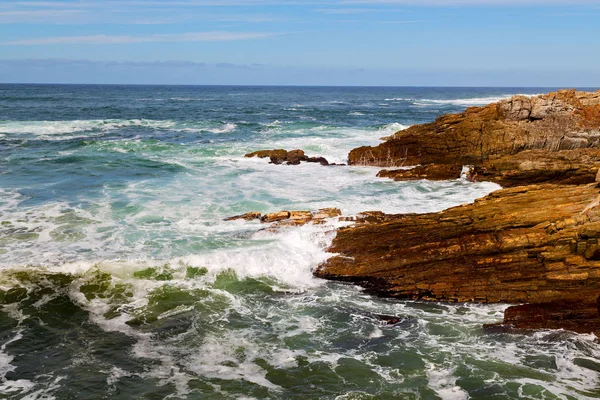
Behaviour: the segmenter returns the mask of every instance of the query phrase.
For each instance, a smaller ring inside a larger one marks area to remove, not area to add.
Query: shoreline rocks
[[[230,217],[225,219],[225,221],[242,220],[250,221],[251,220],[260,220],[261,223],[270,223],[273,228],[285,226],[300,226],[308,223],[319,224],[324,223],[326,219],[330,218],[339,217],[342,215],[341,210],[334,208],[325,208],[314,211],[287,211],[283,210],[278,212],[270,213],[264,215],[259,212],[251,212],[240,215]]]
[[[355,225],[340,229],[329,250],[334,255],[315,270],[315,275],[321,278],[351,282],[362,286],[370,293],[381,296],[430,301],[508,303],[520,304],[507,308],[501,329],[567,329],[575,332],[600,334],[600,243],[600,91],[594,93],[564,90],[531,98],[519,96],[483,107],[473,107],[460,114],[446,115],[429,124],[416,125],[395,134],[377,147],[360,147],[349,152],[349,164],[388,167],[418,166],[411,169],[382,170],[377,176],[401,180],[429,179],[436,180],[456,179],[467,165],[466,176],[470,180],[495,182],[505,187],[475,202],[436,213],[395,215],[372,213]]]
[[[280,164],[293,165],[298,165],[302,162],[314,163],[318,163],[324,166],[333,166],[346,165],[344,164],[329,163],[328,160],[323,157],[310,157],[306,156],[304,151],[299,149],[289,151],[282,149],[276,149],[274,150],[261,150],[246,154],[245,157],[250,158],[254,157],[263,158],[269,158],[271,164],[280,165]]]
[[[457,169],[467,164],[475,167],[474,179],[491,181],[508,186],[531,183],[532,178],[536,176],[536,183],[546,182],[576,184],[594,183],[596,176],[589,171],[600,169],[600,91],[594,93],[571,90],[562,90],[557,92],[535,97],[518,96],[482,107],[470,107],[463,113],[445,115],[428,124],[414,125],[391,136],[383,143],[374,147],[363,146],[351,151],[349,155],[349,165],[368,165],[388,168],[419,165],[424,166],[421,175],[426,179],[437,179],[442,165]],[[412,174],[397,173],[393,179],[413,179]]]

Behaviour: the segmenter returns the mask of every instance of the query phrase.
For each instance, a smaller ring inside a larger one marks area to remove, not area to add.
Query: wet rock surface
[[[492,181],[509,186],[529,184],[533,175],[537,175],[537,182],[547,182],[577,184],[594,182],[595,178],[588,170],[600,168],[600,92],[583,92],[572,90],[564,90],[532,98],[519,96],[482,107],[472,107],[460,114],[445,115],[428,124],[416,125],[393,135],[377,147],[362,147],[352,150],[349,155],[349,164],[391,167],[423,165],[420,176],[430,179],[440,179],[439,175],[443,165],[459,168],[465,165],[473,165],[477,172],[473,179]],[[395,174],[394,179],[415,179],[411,173]]]
[[[230,217],[225,219],[225,221],[242,220],[260,220],[260,222],[272,224],[271,227],[274,228],[286,226],[300,226],[308,223],[319,224],[324,223],[327,218],[341,217],[341,210],[334,208],[324,208],[314,211],[281,211],[272,213],[262,214],[259,212],[251,212],[240,215]]]
[[[409,299],[457,302],[472,302],[545,303],[561,300],[583,303],[595,302],[600,294],[600,189],[594,184],[579,186],[537,185],[500,190],[472,204],[453,208],[439,213],[377,216],[362,220],[360,224],[340,229],[329,251],[338,254],[316,269],[315,274],[322,278],[359,283],[373,294]],[[523,320],[519,325],[527,327]]]
[[[323,278],[357,283],[376,295],[428,301],[510,303],[521,304],[507,308],[501,329],[565,329],[583,333],[600,333],[598,302],[600,294],[600,189],[597,182],[600,168],[600,91],[594,93],[565,90],[530,98],[519,96],[484,107],[473,107],[460,114],[442,116],[431,124],[417,125],[396,133],[379,146],[354,149],[349,156],[349,164],[391,167],[419,165],[413,169],[382,170],[378,176],[401,180],[430,179],[435,180],[456,179],[463,170],[469,180],[495,182],[505,187],[471,204],[453,208],[438,213],[393,215],[369,211],[357,217],[355,225],[340,229],[329,250],[336,254],[317,269],[315,275]]]
[[[289,151],[282,149],[276,149],[274,150],[261,150],[246,154],[245,157],[252,158],[250,157],[269,158],[271,164],[275,164],[298,165],[302,162],[314,163],[318,163],[324,166],[346,165],[344,164],[329,163],[328,160],[323,157],[308,157],[303,150],[298,149]]]

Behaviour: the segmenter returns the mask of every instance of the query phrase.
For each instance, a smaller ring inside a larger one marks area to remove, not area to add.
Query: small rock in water
[[[261,213],[259,212],[251,212],[243,214],[234,216],[225,219],[225,221],[240,220],[240,219],[247,220],[247,221],[257,219],[261,219]]]
[[[379,320],[384,322],[387,325],[395,325],[403,321],[404,319],[405,318],[395,316],[380,314],[373,314],[374,317]]]
[[[269,223],[288,219],[290,218],[290,212],[288,211],[282,211],[278,212],[267,214],[261,217],[261,222]]]
[[[303,150],[299,149],[288,151],[281,149],[275,149],[273,150],[261,150],[246,154],[245,157],[252,158],[250,157],[270,158],[270,163],[277,165],[285,163],[288,165],[299,165],[302,161],[316,163],[326,166],[331,165],[346,165],[344,164],[331,164],[323,157],[308,157]]]
[[[320,163],[321,165],[328,166],[329,164],[329,162],[323,157],[310,157],[305,161],[313,163]]]
[[[327,218],[332,218],[342,216],[341,210],[337,208],[325,208],[315,211],[281,211],[263,215],[259,212],[252,212],[227,218],[224,221],[229,221],[242,219],[247,220],[260,219],[261,222],[266,223],[276,223],[270,228],[275,228],[285,226],[299,226],[311,222],[315,224],[323,224]]]

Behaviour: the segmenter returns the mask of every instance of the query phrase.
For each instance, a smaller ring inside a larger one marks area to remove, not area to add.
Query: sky
[[[0,83],[210,84],[253,85],[462,86],[600,87],[600,0],[305,0],[106,0],[17,1],[0,0]]]

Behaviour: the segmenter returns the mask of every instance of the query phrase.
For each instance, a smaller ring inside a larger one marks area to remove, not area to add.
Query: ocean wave
[[[223,127],[218,128],[206,129],[206,131],[217,134],[229,133],[235,131],[237,127],[237,125],[233,123],[227,123],[222,126]]]
[[[389,135],[391,135],[399,131],[405,130],[410,126],[399,123],[392,123],[383,126],[378,129],[379,132]]]
[[[197,121],[152,120],[148,119],[108,119],[104,120],[81,120],[59,121],[0,121],[0,134],[30,134],[42,136],[50,136],[89,132],[106,132],[126,128],[145,128],[153,130],[163,130],[183,132],[208,132],[218,134],[229,133],[234,131],[237,127],[235,123],[222,122],[220,123]]]
[[[496,96],[479,97],[458,99],[427,99],[405,98],[388,98],[384,101],[405,102],[409,102],[419,106],[449,105],[462,106],[478,106],[485,105],[507,99],[514,96],[521,95],[529,97],[535,96],[538,94],[504,94]]]

